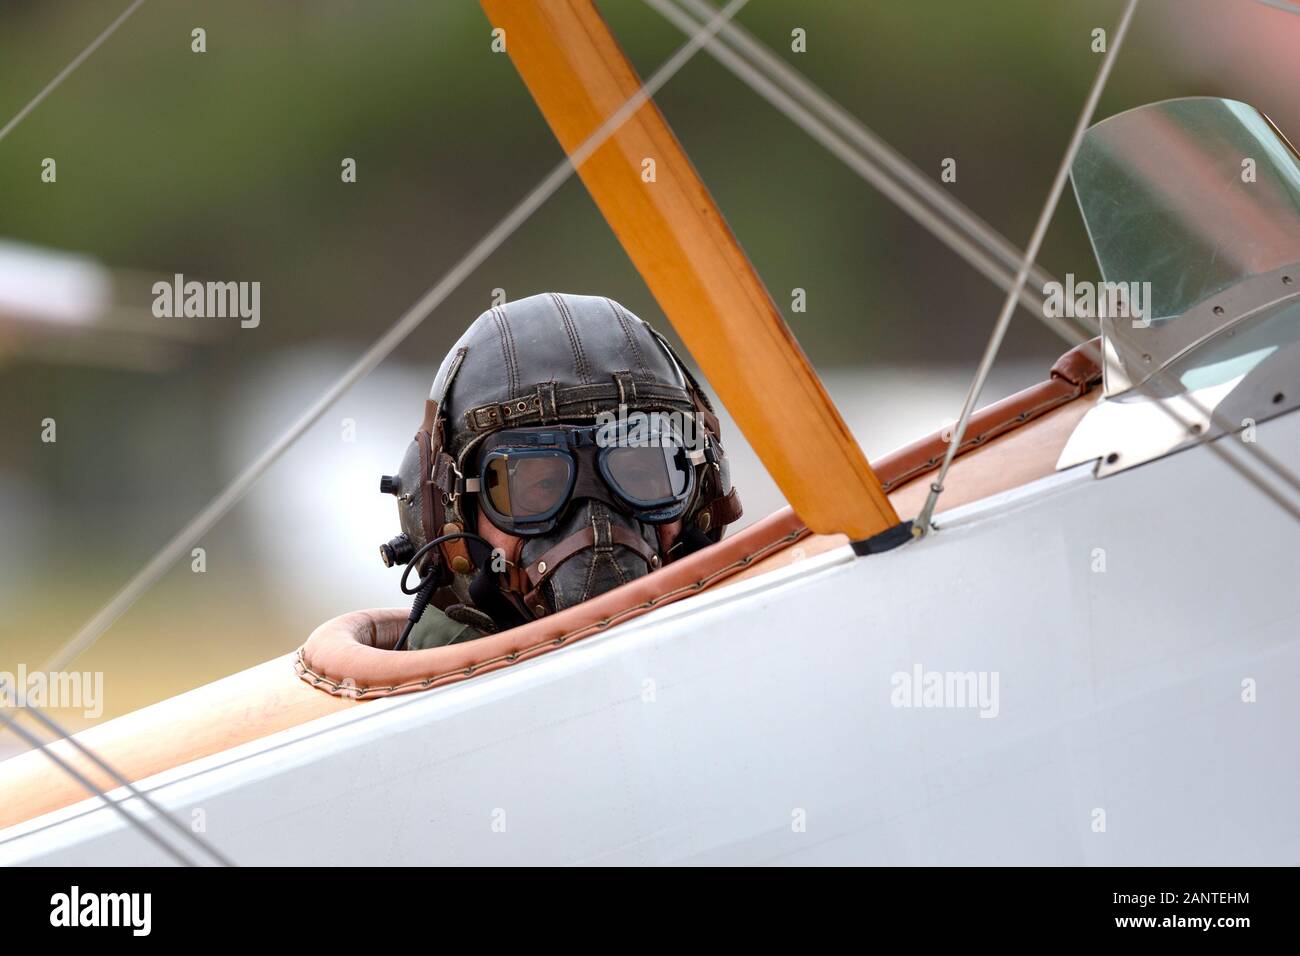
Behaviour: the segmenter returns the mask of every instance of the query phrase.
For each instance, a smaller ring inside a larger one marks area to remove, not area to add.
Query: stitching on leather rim
[[[1038,417],[1050,410],[1078,398],[1080,393],[1059,396],[994,423],[975,436],[966,438],[958,448],[957,458],[993,437],[997,437],[1012,426],[1018,426]],[[882,480],[882,489],[888,492],[936,468],[944,457],[940,454],[889,480]]]
[[[640,612],[653,609],[675,599],[699,592],[719,579],[747,567],[754,561],[786,547],[811,534],[807,527],[802,527],[774,541],[701,578],[622,610],[610,616],[555,637],[548,637],[528,646],[443,673],[409,680],[399,685],[363,686],[347,676],[336,681],[311,669],[304,660],[303,646],[296,651],[295,671],[304,682],[338,696],[361,699],[371,696],[387,696],[409,689],[427,689],[439,684],[465,678],[490,665],[508,665],[604,630]]]

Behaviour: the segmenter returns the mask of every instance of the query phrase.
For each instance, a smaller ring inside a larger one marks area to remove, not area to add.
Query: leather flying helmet
[[[435,378],[423,421],[396,475],[383,477],[380,489],[397,497],[402,533],[380,548],[386,565],[413,564],[432,603],[486,629],[500,629],[558,611],[611,589],[717,540],[741,513],[710,401],[665,339],[643,321],[609,298],[547,293],[498,306],[477,317],[446,357]]]

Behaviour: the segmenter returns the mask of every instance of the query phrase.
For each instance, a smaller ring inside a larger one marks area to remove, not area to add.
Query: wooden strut
[[[799,517],[814,531],[865,539],[900,523],[869,463],[655,103],[648,100],[577,168],[596,204],[690,352]],[[640,80],[591,0],[480,0],[493,27],[505,30],[506,50],[563,148],[570,155],[641,87]],[[642,180],[644,160],[654,161],[654,181]]]

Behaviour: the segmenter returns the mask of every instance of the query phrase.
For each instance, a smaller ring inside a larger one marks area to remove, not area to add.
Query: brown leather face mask
[[[659,568],[664,562],[665,537],[657,527],[640,522],[595,499],[580,499],[573,501],[550,532],[525,538],[513,536],[499,530],[481,512],[476,523],[479,531],[505,559],[508,568],[497,576],[499,589],[526,619],[545,616],[606,592]]]
[[[552,612],[572,606],[649,573],[661,563],[657,536],[653,528],[618,512],[605,503],[594,499],[583,499],[574,502],[552,532],[526,539],[520,555],[524,566],[536,570],[542,562],[548,562],[542,578],[541,593]],[[625,543],[634,538],[640,547],[631,549]]]

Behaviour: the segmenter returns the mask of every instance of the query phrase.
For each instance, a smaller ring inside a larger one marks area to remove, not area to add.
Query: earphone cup
[[[418,441],[413,440],[408,446],[398,471],[401,490],[397,502],[401,528],[417,550],[431,539],[426,524],[422,478],[426,473],[426,454]]]

